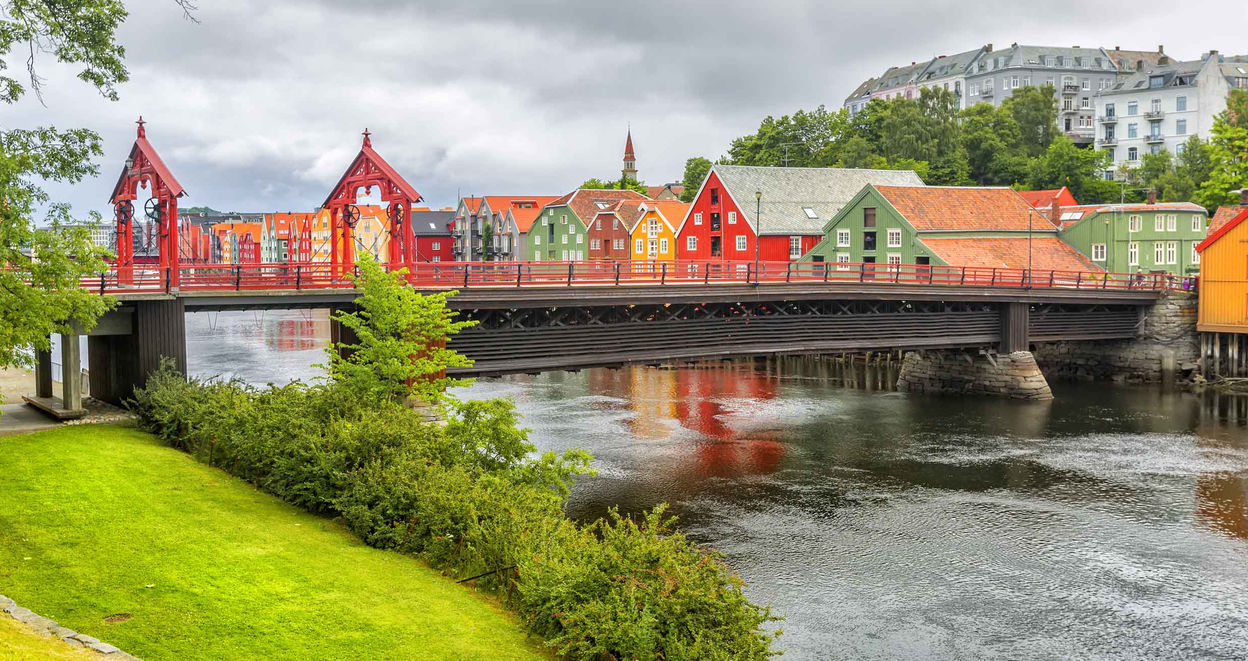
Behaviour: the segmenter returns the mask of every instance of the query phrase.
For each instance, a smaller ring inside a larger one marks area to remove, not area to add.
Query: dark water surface
[[[889,380],[887,374],[855,375],[856,388],[847,388],[827,361],[793,360],[713,368],[591,370],[478,381],[462,397],[512,397],[540,449],[586,448],[595,455],[599,476],[578,483],[569,509],[574,516],[591,519],[614,505],[629,513],[667,501],[689,535],[720,550],[747,582],[749,596],[785,617],[780,645],[788,658],[1223,658],[1248,659],[1248,399],[1091,384],[1054,384],[1055,401],[1037,404],[974,398],[908,396],[872,389]],[[192,372],[236,376],[259,383],[312,376],[328,331],[322,314],[188,314],[188,342]]]

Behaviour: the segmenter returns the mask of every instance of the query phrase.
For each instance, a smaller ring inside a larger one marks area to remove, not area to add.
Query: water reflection
[[[466,397],[512,396],[540,449],[586,448],[594,453],[600,476],[577,483],[568,511],[574,516],[592,519],[613,505],[632,513],[666,500],[691,536],[719,548],[748,583],[748,592],[787,618],[781,642],[789,658],[1242,658],[1248,641],[1248,398],[1211,393],[1195,394],[1097,384],[1055,384],[1053,402],[1029,403],[980,398],[907,396],[890,391],[897,364],[845,362],[833,357],[558,373],[482,380],[459,394]],[[193,325],[188,337],[192,369],[210,373],[222,371],[258,382],[310,377],[324,339],[322,327],[287,329],[265,318],[238,317],[234,328]]]

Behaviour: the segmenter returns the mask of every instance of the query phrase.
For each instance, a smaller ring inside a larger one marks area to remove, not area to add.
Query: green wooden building
[[[1099,266],[1111,272],[1165,272],[1178,275],[1199,273],[1199,255],[1194,248],[1206,237],[1208,223],[1206,210],[1198,204],[1180,203],[1086,205],[1061,208],[1061,238]]]
[[[649,200],[645,196],[631,190],[613,190],[581,189],[565,195],[544,206],[539,215],[523,238],[527,246],[527,253],[533,261],[577,261],[586,259],[588,239],[588,225],[599,211],[608,208],[620,200]]]
[[[984,187],[877,186],[867,185],[824,226],[824,238],[802,258],[807,261],[845,263],[916,264],[1022,269],[1030,265],[1037,270],[1081,271],[1096,270],[1095,266],[1058,237],[1058,227],[1042,212],[1035,209],[1010,188]]]

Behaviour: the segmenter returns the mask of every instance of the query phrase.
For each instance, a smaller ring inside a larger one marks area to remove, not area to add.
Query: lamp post
[[[1032,289],[1032,232],[1034,208],[1029,205],[1028,214],[1028,250],[1027,273],[1027,289]]]
[[[756,205],[755,228],[756,229],[754,270],[755,274],[754,281],[756,287],[759,281],[759,254],[761,238],[761,200],[762,194],[761,190],[757,190],[755,194],[756,198]]]

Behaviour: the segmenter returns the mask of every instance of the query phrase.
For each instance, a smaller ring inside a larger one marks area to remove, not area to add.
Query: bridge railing
[[[582,286],[751,284],[761,286],[798,282],[854,283],[883,286],[892,284],[1021,288],[1050,288],[1092,290],[1195,290],[1196,277],[1165,274],[1143,274],[907,264],[828,262],[759,262],[740,260],[620,261],[588,260],[584,261],[470,262],[422,262],[404,265],[409,283],[422,288],[439,289]],[[178,267],[177,289],[183,291],[239,291],[341,289],[353,288],[353,271],[329,263],[187,264]],[[82,281],[83,287],[102,293],[170,292],[174,289],[171,269],[136,265],[125,271],[113,270]]]

